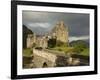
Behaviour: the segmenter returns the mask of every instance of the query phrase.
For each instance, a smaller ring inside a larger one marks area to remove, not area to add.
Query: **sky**
[[[50,31],[54,28],[57,23],[57,22],[62,21],[64,21],[64,23],[68,29],[69,33],[69,41],[78,40],[89,40],[89,14],[75,13],[69,13],[53,12],[44,12],[28,11],[24,10],[22,13],[22,19],[23,25],[25,25],[30,29],[37,34],[44,34]]]

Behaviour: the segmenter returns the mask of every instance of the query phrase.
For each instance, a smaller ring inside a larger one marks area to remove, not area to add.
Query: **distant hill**
[[[33,34],[33,32],[24,25],[23,26],[23,48],[26,48],[26,43],[27,35],[29,34]]]
[[[26,27],[28,26],[23,25],[23,33],[26,34],[33,34],[33,32],[28,28]]]
[[[89,47],[89,43],[87,41],[81,40],[75,40],[77,41],[73,41],[68,44],[72,47],[73,47],[77,45],[82,45],[88,47]]]
[[[70,42],[70,44],[69,45],[74,48],[74,51],[79,55],[89,56],[89,43],[85,41],[81,40],[79,40],[75,41]]]

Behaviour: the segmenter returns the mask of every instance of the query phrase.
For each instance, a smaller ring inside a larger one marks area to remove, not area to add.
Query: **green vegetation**
[[[80,55],[89,56],[89,48],[87,48],[83,50]]]
[[[23,49],[23,56],[25,56],[30,57],[32,54],[32,50],[29,48],[25,48],[27,49]]]
[[[67,47],[68,46],[67,43],[62,42],[60,41],[56,41],[56,46],[61,47]]]
[[[74,48],[70,47],[63,47],[65,46],[60,47],[62,46],[58,47],[57,46],[53,48],[49,48],[51,49],[59,51],[67,52],[71,50],[72,49]]]
[[[49,39],[48,42],[48,47],[50,48],[54,48],[56,45],[56,39],[52,38],[53,39]]]
[[[24,69],[28,68],[27,69],[32,67],[29,65],[31,64],[32,58],[32,50],[29,48],[24,48],[23,51],[23,68],[26,68]]]
[[[86,41],[79,40],[78,41],[74,41],[70,43],[70,46],[74,47],[75,52],[79,55],[88,56],[89,56],[89,47],[88,43],[84,42]]]
[[[52,48],[51,46],[48,46],[48,49],[50,49],[50,50],[60,51],[63,52],[67,54],[67,53],[73,53],[74,50],[73,50],[73,47],[70,47],[70,46],[68,47],[68,45],[67,44],[60,41],[56,41],[56,43],[53,44],[51,44],[54,45]],[[52,43],[52,42],[51,42]],[[55,44],[55,45],[54,44]]]
[[[50,44],[48,47],[48,49],[60,51],[65,52],[67,55],[67,53],[80,55],[87,56],[89,56],[89,48],[88,44],[84,41],[80,40],[71,42],[69,45],[69,46],[65,43],[58,41],[52,40],[49,42]]]

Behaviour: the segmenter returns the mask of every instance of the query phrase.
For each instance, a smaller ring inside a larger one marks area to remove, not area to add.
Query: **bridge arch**
[[[48,67],[47,63],[45,62],[44,62],[42,67],[44,67],[42,68]]]

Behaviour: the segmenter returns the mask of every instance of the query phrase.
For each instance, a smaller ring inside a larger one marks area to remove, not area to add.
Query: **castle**
[[[34,46],[38,47],[47,48],[48,46],[48,40],[50,40],[52,38],[56,39],[58,41],[68,44],[69,43],[68,40],[68,27],[66,27],[63,21],[59,21],[61,22],[58,22],[54,28],[49,32],[51,33],[41,36],[43,35],[36,35],[35,33],[31,34],[28,34],[27,37],[26,41],[27,47],[28,48],[32,48]]]

